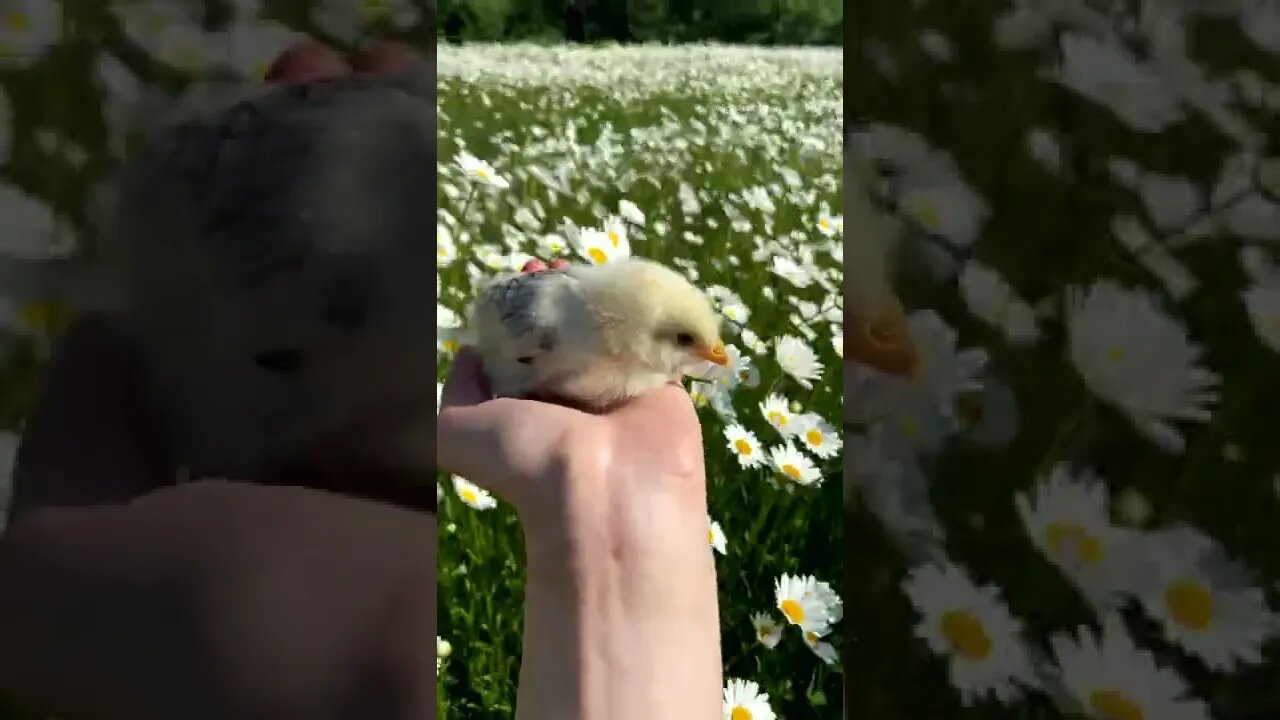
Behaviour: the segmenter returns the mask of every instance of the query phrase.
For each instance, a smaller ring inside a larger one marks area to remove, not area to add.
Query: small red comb
[[[393,41],[375,41],[357,52],[352,58],[352,66],[356,72],[372,74],[407,74],[415,68],[419,61],[414,51],[406,44]]]
[[[351,68],[337,51],[313,39],[307,38],[296,43],[281,53],[272,64],[265,77],[267,82],[282,84],[300,84],[333,79],[350,74]]]

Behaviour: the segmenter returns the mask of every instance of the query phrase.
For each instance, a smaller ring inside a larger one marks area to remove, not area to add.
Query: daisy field
[[[440,378],[445,378],[468,302],[489,276],[519,269],[529,257],[601,264],[632,254],[668,263],[706,290],[720,312],[732,361],[725,370],[688,383],[702,419],[709,488],[708,551],[716,554],[725,678],[725,718],[839,717],[841,705],[841,558],[833,550],[841,534],[841,255],[841,151],[842,56],[839,50],[696,46],[579,48],[471,44],[439,47],[438,275]],[[439,548],[440,634],[451,650],[440,672],[440,718],[509,718],[515,696],[521,629],[522,547],[517,521],[510,508],[459,478],[442,477]]]

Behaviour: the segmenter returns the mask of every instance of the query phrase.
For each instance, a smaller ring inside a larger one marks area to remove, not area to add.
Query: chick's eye
[[[692,335],[688,333],[678,333],[675,337],[676,342],[679,346],[686,347],[692,346],[694,343],[694,339]]]

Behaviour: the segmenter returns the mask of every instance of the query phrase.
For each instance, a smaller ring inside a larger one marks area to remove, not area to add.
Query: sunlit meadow
[[[468,45],[438,47],[439,137],[438,205],[440,378],[445,377],[467,303],[490,276],[518,269],[532,256],[601,264],[631,254],[667,262],[705,289],[719,308],[734,362],[726,371],[689,384],[701,413],[709,484],[708,548],[718,567],[727,718],[838,718],[841,698],[841,603],[833,589],[840,587],[841,483],[841,299],[842,74],[841,51],[706,47],[584,48]],[[510,508],[461,479],[442,476],[439,547],[441,718],[508,718],[513,709],[520,648],[523,550],[516,518]]]

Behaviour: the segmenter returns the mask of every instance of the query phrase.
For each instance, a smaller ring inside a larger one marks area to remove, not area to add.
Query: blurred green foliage
[[[776,45],[834,45],[842,43],[843,7],[841,0],[439,0],[437,35],[451,40],[474,41],[539,40],[551,41],[626,42],[660,42],[671,43],[700,41]]]

